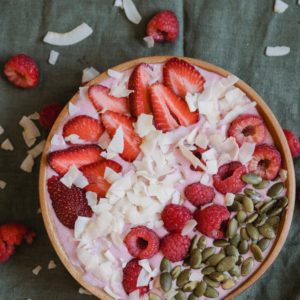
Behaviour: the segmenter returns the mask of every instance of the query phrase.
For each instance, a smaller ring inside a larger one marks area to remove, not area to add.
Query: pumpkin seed
[[[214,272],[216,272],[216,269],[213,267],[209,266],[204,268],[201,270],[201,273],[205,275],[209,275]]]
[[[206,275],[204,276],[203,277],[203,281],[207,283],[208,286],[214,288],[218,288],[220,285],[220,283],[211,279],[211,278]]]
[[[236,194],[234,198],[234,202],[235,201],[242,203],[243,197],[246,195],[242,194]]]
[[[256,189],[264,189],[269,185],[269,181],[267,180],[263,180],[258,184],[252,186]]]
[[[240,244],[238,249],[240,254],[242,254],[242,255],[247,253],[249,249],[249,245],[247,240],[242,240]]]
[[[185,292],[193,292],[195,290],[198,283],[197,281],[191,281],[187,283],[183,286],[182,290]]]
[[[244,223],[247,218],[247,214],[244,210],[240,210],[237,214],[237,215],[236,217],[239,224],[242,223]]]
[[[262,262],[264,258],[263,255],[263,254],[259,246],[255,244],[251,244],[250,248],[252,253],[253,253],[254,259],[259,262]]]
[[[246,226],[247,233],[248,233],[250,237],[254,240],[257,240],[259,237],[259,232],[258,230],[253,224],[249,223]]]
[[[179,265],[175,267],[174,267],[171,272],[172,280],[173,280],[177,279],[181,272],[181,266]]]
[[[201,269],[207,266],[206,263],[202,262],[199,267],[199,269]]]
[[[259,233],[266,238],[271,239],[275,238],[276,234],[275,235],[275,231],[273,227],[267,223],[265,223],[265,224],[258,228],[259,229]]]
[[[226,251],[224,247],[222,247],[219,252],[219,254],[224,254],[222,255],[226,256]]]
[[[266,223],[267,218],[265,213],[261,214],[260,214],[256,220],[255,220],[253,224],[255,224],[253,225],[257,227],[261,226]]]
[[[254,173],[248,173],[241,176],[242,181],[246,182],[247,183],[255,185],[255,184],[259,184],[262,180],[261,176],[258,175]]]
[[[229,279],[222,284],[222,288],[225,290],[227,290],[231,289],[237,284],[239,279],[237,278],[239,277],[234,276],[233,277]]]
[[[230,244],[237,248],[241,240],[241,238],[240,234],[236,233],[233,237],[229,239]]]
[[[226,252],[227,256],[235,256],[236,258],[237,260],[239,255],[238,252],[238,251],[236,247],[232,245],[230,245],[226,247]]]
[[[260,201],[255,199],[251,199],[253,203],[254,207],[256,207],[254,206],[260,202]]]
[[[256,211],[260,211],[259,210],[265,203],[263,201],[259,201],[258,203],[254,205]]]
[[[192,254],[193,250],[197,248],[197,235],[194,235],[193,239],[191,241],[191,245],[189,251],[190,255]]]
[[[190,256],[189,256],[185,258],[183,262],[182,266],[190,266]]]
[[[206,290],[207,286],[206,282],[202,281],[200,282],[199,282],[194,292],[197,297],[199,297],[203,296]]]
[[[259,216],[258,213],[255,213],[251,215],[246,219],[245,223],[247,224],[250,223],[253,223],[258,217]]]
[[[246,196],[250,197],[254,196],[259,198],[260,196],[260,194],[256,191],[252,189],[247,188],[243,190],[245,191],[244,192]]]
[[[206,238],[205,236],[201,236],[198,241],[197,247],[202,250],[204,250],[206,248],[206,244],[207,244]]]
[[[284,208],[288,205],[289,199],[286,197],[282,197],[278,199],[278,202],[276,206],[278,206]]]
[[[274,181],[272,182],[277,181],[281,178],[279,174],[275,177],[275,178],[270,181]]]
[[[271,186],[267,192],[267,196],[273,198],[275,198],[279,196],[282,191],[284,187],[284,184],[281,182],[274,184],[272,187]]]
[[[223,258],[217,266],[216,270],[219,272],[224,272],[228,271],[233,268],[237,260],[237,257],[235,256],[229,256],[224,258]]]
[[[222,247],[226,246],[230,244],[227,240],[221,239],[217,239],[213,241],[213,245],[217,247]]]
[[[241,270],[241,275],[244,277],[248,275],[252,270],[254,265],[254,261],[252,257],[250,257],[246,259],[242,265]]]
[[[218,265],[218,263],[226,256],[223,254],[215,254],[211,256],[207,259],[206,264],[210,266],[214,266]]]
[[[191,293],[188,298],[188,300],[198,300],[198,298],[195,294]]]
[[[283,208],[281,207],[275,207],[271,209],[267,214],[268,217],[273,217],[278,215],[282,212]]]
[[[265,213],[268,211],[276,204],[277,200],[271,200],[270,202],[266,203],[258,209],[258,211],[260,214]]]
[[[270,224],[271,226],[276,225],[278,225],[280,222],[280,217],[276,216],[269,218],[266,220],[266,223]]]
[[[254,206],[252,201],[251,198],[250,198],[246,196],[243,199],[243,203],[244,207],[247,212],[252,213],[254,209]]]
[[[247,231],[246,228],[242,228],[240,231],[241,236],[242,240],[250,241],[248,240],[250,240],[250,236],[249,236]]]
[[[240,266],[244,261],[244,257],[240,255],[238,258],[237,262],[236,263],[237,266]]]
[[[208,286],[206,289],[205,293],[204,294],[205,297],[212,298],[216,298],[220,295],[219,294],[216,290],[211,287]]]
[[[258,242],[258,240],[252,240],[252,244],[257,244]]]
[[[223,282],[229,279],[230,277],[227,275],[223,273],[219,272],[215,272],[211,274],[210,273],[210,278],[215,281],[219,282]]]
[[[177,279],[176,284],[179,287],[183,286],[185,283],[189,281],[189,278],[191,274],[191,269],[186,269],[182,271]]]
[[[232,269],[227,272],[232,276],[236,276],[239,277],[240,275],[240,269],[236,264]]]
[[[242,204],[237,201],[234,201],[232,205],[227,207],[227,209],[231,212],[236,212],[241,210],[243,206],[242,205]]]
[[[175,299],[178,300],[186,300],[186,294],[181,290],[183,289],[177,289],[175,290],[179,292],[175,295]]]
[[[192,253],[190,258],[191,268],[195,269],[199,269],[200,267],[200,265],[202,261],[202,255],[200,249],[194,249]]]
[[[154,293],[150,293],[148,294],[149,300],[161,300],[161,297]]]
[[[237,232],[238,227],[238,223],[236,219],[234,218],[232,218],[227,229],[226,234],[227,237],[232,238]]]
[[[160,282],[161,288],[162,288],[164,292],[166,292],[170,291],[170,290],[172,286],[172,278],[170,274],[171,273],[165,272],[164,272],[160,274]]]
[[[216,249],[217,248],[211,247],[209,247],[205,249],[202,252],[202,261],[205,261],[211,256],[215,253]]]
[[[262,252],[266,250],[267,249],[269,245],[271,240],[266,238],[261,239],[258,243],[258,246],[261,250]]]
[[[171,264],[168,258],[164,257],[161,262],[160,267],[160,271],[162,272],[167,271],[165,272],[170,272],[171,270]]]

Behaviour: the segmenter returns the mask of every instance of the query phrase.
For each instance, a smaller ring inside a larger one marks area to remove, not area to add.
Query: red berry
[[[122,283],[125,290],[127,294],[129,294],[138,289],[139,291],[139,296],[143,296],[144,294],[149,292],[149,285],[147,286],[137,287],[137,281],[142,268],[143,267],[138,264],[139,260],[140,259],[132,259],[132,260],[128,262],[126,266],[123,270],[123,279]]]
[[[63,108],[59,103],[53,103],[45,106],[42,111],[39,119],[41,126],[48,130],[51,130],[52,127]]]
[[[154,231],[150,229],[145,226],[140,226],[133,228],[129,233],[126,238],[126,245],[129,253],[134,257],[141,259],[146,259],[150,258],[156,254],[158,252],[159,248],[159,243],[160,243],[159,239],[157,235]]]
[[[164,85],[168,87],[169,89],[182,98],[185,99],[187,92],[190,92],[191,94],[200,93],[204,90],[204,85],[205,81],[201,74],[195,67],[183,60],[177,58],[173,58],[165,64],[163,68]]]
[[[199,209],[195,212],[194,217],[197,222],[197,228],[200,232],[213,239],[220,239],[225,237],[225,232],[228,221],[230,217],[230,213],[225,206],[213,204],[203,209],[204,210]]]
[[[37,66],[33,59],[28,56],[24,54],[20,54],[13,57],[10,61],[6,63],[4,72],[8,79],[12,82],[17,86],[24,88],[31,88],[35,87],[38,83],[39,74]]]
[[[239,162],[234,161],[223,165],[219,167],[218,173],[215,175],[213,175],[213,185],[216,189],[219,192],[223,194],[229,193],[233,193],[235,194],[241,192],[243,188],[244,188],[246,184],[245,182],[240,179],[242,175],[247,173],[246,167],[244,166]]]
[[[300,154],[300,142],[292,132],[288,130],[284,129],[283,130],[283,131],[286,137],[291,153],[293,158],[298,157]]]
[[[234,137],[236,141],[240,148],[244,142],[260,144],[264,141],[266,134],[266,127],[264,122],[261,117],[254,115],[249,114],[245,115],[240,115],[231,125],[228,132],[228,135]]]
[[[48,190],[49,195],[52,202],[53,207],[57,217],[63,225],[72,229],[74,228],[75,221],[77,220],[78,216],[92,217],[92,212],[91,207],[87,204],[87,200],[85,195],[85,191],[73,185],[71,188],[66,187],[61,181],[60,183],[60,177],[56,176],[52,176],[47,182]]]
[[[185,188],[185,195],[188,200],[194,205],[198,207],[206,204],[211,203],[214,197],[215,193],[213,188],[209,186],[204,185],[199,182],[197,182],[190,185]]]
[[[7,261],[11,255],[13,255],[15,252],[15,246],[6,246],[5,242],[0,238],[0,263]]]
[[[175,262],[181,261],[187,256],[191,242],[188,236],[183,236],[179,233],[170,233],[163,238],[161,242],[161,249],[163,253],[164,256],[174,263]]]
[[[201,148],[197,146],[197,150],[191,151],[205,166],[206,164],[206,163],[202,158],[202,154],[207,151],[211,149],[208,147],[205,149]],[[190,168],[192,171],[196,171],[203,172],[204,170],[199,166],[198,165],[196,169],[192,164],[190,167]]]
[[[173,12],[164,10],[160,12],[153,17],[150,21],[147,26],[147,36],[152,36],[155,42],[164,42],[162,41],[172,42],[176,40],[178,36],[179,32],[179,23],[176,16]]]
[[[187,221],[193,219],[193,216],[187,208],[180,205],[170,204],[166,206],[165,207],[161,214],[161,217],[164,223],[164,227],[170,232],[174,232],[181,233]]]
[[[273,147],[266,144],[261,144],[263,145],[256,146],[255,150],[252,156],[253,156],[252,160],[249,162],[248,169],[250,173],[255,173],[259,175],[264,179],[266,180],[270,180],[274,179],[277,175],[280,169],[281,163],[281,156],[278,150]]]

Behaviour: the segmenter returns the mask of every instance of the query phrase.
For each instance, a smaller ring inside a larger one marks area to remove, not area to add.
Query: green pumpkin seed
[[[219,294],[216,290],[211,287],[208,286],[206,289],[205,293],[204,294],[205,297],[212,298],[216,298],[220,295]]]
[[[280,223],[280,217],[276,216],[269,218],[266,220],[266,224],[267,223],[272,226],[277,225]]]
[[[242,204],[237,201],[234,201],[232,205],[227,207],[227,209],[231,212],[236,212],[241,210],[243,206],[242,205]]]
[[[241,227],[245,227],[246,225],[246,223],[240,223],[239,226]]]
[[[244,277],[248,275],[252,270],[254,266],[254,261],[252,257],[250,257],[246,259],[242,265],[241,270],[241,275]]]
[[[259,262],[262,262],[264,258],[263,255],[263,254],[259,246],[255,244],[251,244],[250,249],[253,254],[255,260]]]
[[[260,208],[265,204],[263,201],[259,201],[258,203],[254,205],[255,209],[255,210],[259,212]]]
[[[271,200],[270,202],[266,203],[258,209],[258,211],[260,214],[268,212],[272,207],[276,204],[277,200]]]
[[[229,243],[227,240],[221,239],[217,239],[213,241],[213,245],[217,247],[224,247],[230,244]]]
[[[235,256],[229,256],[222,259],[217,266],[216,270],[219,272],[224,272],[228,271],[233,268],[237,260],[237,257]]]
[[[242,254],[242,255],[247,253],[249,249],[249,245],[247,240],[242,240],[240,244],[238,249],[240,254]]]
[[[225,290],[229,290],[233,288],[238,282],[238,277],[234,276],[233,277],[229,279],[222,284],[222,288]]]
[[[161,300],[161,297],[154,293],[150,293],[148,294],[149,300]]]
[[[190,258],[191,268],[195,269],[199,269],[200,267],[200,265],[202,261],[202,255],[200,249],[194,249],[192,253]]]
[[[206,263],[202,262],[199,267],[199,269],[201,269],[207,266]]]
[[[195,290],[198,283],[198,281],[191,281],[187,283],[183,286],[182,290],[185,292],[193,292]]]
[[[190,256],[189,256],[185,258],[183,262],[182,266],[186,266],[184,267],[189,266],[191,265],[190,262]]]
[[[188,298],[188,300],[198,300],[198,298],[195,294],[191,293]]]
[[[252,240],[252,244],[257,244],[258,242],[258,240]]]
[[[166,292],[170,291],[170,290],[172,286],[172,278],[170,274],[171,273],[165,272],[164,272],[160,274],[160,282],[161,288],[162,288],[164,292]]]
[[[244,188],[244,192],[246,196],[250,197],[254,196],[259,198],[261,195],[256,191],[255,190],[246,188],[245,190]]]
[[[211,274],[210,273],[210,278],[215,281],[219,282],[223,282],[229,279],[230,277],[227,275],[223,273],[219,272],[215,272]]]
[[[237,248],[238,248],[238,246],[241,240],[241,237],[238,233],[236,234],[231,238],[229,240],[230,244]]]
[[[250,236],[249,236],[247,231],[246,228],[242,228],[240,231],[241,236],[242,240],[250,241],[248,240],[250,240]]]
[[[248,173],[241,176],[242,181],[244,181],[245,183],[254,184],[252,185],[259,184],[262,180],[261,176],[258,175],[254,173]]]
[[[198,241],[197,247],[202,250],[204,250],[206,248],[206,244],[207,244],[206,238],[205,236],[201,236]]]
[[[222,255],[226,256],[226,251],[224,247],[222,247],[219,252],[219,254],[224,254]]]
[[[175,290],[179,292],[175,295],[175,299],[178,300],[186,300],[186,294],[181,290],[183,289],[177,289]]]
[[[246,226],[247,233],[248,233],[250,237],[254,240],[257,240],[259,237],[259,232],[258,230],[253,224],[249,223]]]
[[[242,203],[243,197],[246,195],[242,194],[236,194],[234,198],[234,202],[235,201]]]
[[[270,181],[274,181],[272,182],[277,181],[281,178],[279,174],[275,177],[275,178]]]
[[[191,241],[191,245],[189,251],[190,255],[192,254],[193,250],[195,250],[197,247],[197,235],[195,235]]]
[[[165,272],[170,272],[171,270],[171,264],[169,260],[170,259],[168,259],[165,257],[164,257],[161,262],[160,267],[160,271],[162,272],[167,271]]]
[[[240,275],[240,269],[236,264],[232,269],[227,272],[232,276],[236,276],[239,277]]]
[[[237,232],[238,227],[238,223],[236,219],[234,218],[232,218],[227,229],[226,234],[227,237],[232,238]]]
[[[258,246],[261,250],[262,252],[266,250],[267,249],[269,245],[271,240],[266,238],[261,239],[258,243]]]
[[[194,292],[197,297],[199,297],[203,296],[207,288],[207,286],[206,282],[202,281],[200,282],[199,282]]]
[[[254,207],[256,207],[254,206],[260,202],[260,201],[255,199],[251,199],[253,203]]]
[[[247,212],[252,213],[254,209],[254,206],[252,201],[251,198],[250,198],[246,196],[243,199],[243,203],[244,207]]]
[[[244,257],[240,255],[238,258],[237,262],[236,263],[237,266],[240,266],[244,261]]]
[[[202,252],[202,261],[205,261],[211,256],[215,253],[216,249],[217,248],[211,247],[209,247],[205,249]]]
[[[267,223],[265,223],[265,224],[258,228],[259,229],[259,233],[266,238],[271,239],[275,238],[276,234],[275,235],[275,231],[273,227]]]
[[[227,256],[235,256],[236,258],[237,260],[239,255],[238,252],[238,251],[236,247],[232,245],[230,245],[226,247],[226,252]]]
[[[176,284],[179,287],[183,286],[187,281],[188,283],[191,273],[191,269],[186,269],[182,271],[177,279]]]
[[[266,223],[267,218],[265,213],[261,214],[260,214],[256,220],[255,220],[253,224],[254,224],[255,227],[257,227],[261,226]]]
[[[215,254],[211,256],[207,259],[206,264],[210,266],[214,266],[218,265],[218,264],[225,256],[225,255],[218,253],[220,254]]]
[[[282,197],[278,199],[278,202],[276,206],[278,206],[284,208],[288,205],[289,201],[290,200],[286,197]]]
[[[206,267],[201,270],[201,273],[205,275],[209,275],[214,272],[216,272],[216,269],[214,267],[208,266],[210,267]]]
[[[267,186],[268,188],[269,182],[268,180],[262,180],[259,184],[253,185],[254,188],[259,190],[260,189],[265,189]]]
[[[237,215],[236,217],[239,224],[242,223],[244,223],[247,218],[247,214],[244,210],[240,210],[237,214]]]
[[[218,288],[220,285],[220,283],[211,279],[209,276],[205,275],[204,277],[203,275],[203,281],[206,282],[208,286],[214,288]]]
[[[267,196],[273,198],[274,198],[278,197],[281,193],[284,187],[284,184],[281,182],[274,184],[267,192]]]
[[[172,280],[173,280],[177,279],[181,272],[181,266],[179,265],[175,267],[174,267],[171,272]]]
[[[278,215],[282,212],[283,208],[281,207],[275,207],[271,209],[267,214],[268,217],[273,217]]]
[[[258,213],[255,213],[251,215],[246,219],[245,223],[247,224],[250,223],[253,223],[258,217],[259,216]]]

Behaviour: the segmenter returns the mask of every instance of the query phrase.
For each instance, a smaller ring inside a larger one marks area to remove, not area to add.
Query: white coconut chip
[[[150,48],[154,47],[154,42],[155,44],[153,37],[151,36],[147,36],[142,39],[147,43],[149,49]]]
[[[210,178],[209,174],[208,173],[204,173],[200,180],[200,183],[204,185],[208,185]]]
[[[165,223],[161,220],[157,221],[156,222],[155,220],[154,225],[156,228],[161,228],[164,224]]]
[[[69,168],[68,172],[59,180],[63,183],[63,184],[69,188],[71,188],[72,184],[80,188],[83,188],[89,184],[88,180],[86,178],[81,171],[80,172],[74,164]]]
[[[59,145],[60,144],[59,137],[57,134],[54,134],[51,140],[51,145]]]
[[[112,234],[111,232],[111,239],[113,244],[117,249],[121,249],[123,242],[121,238],[119,237],[117,233],[113,232]],[[123,266],[122,264],[123,269],[126,266],[126,263],[124,267]]]
[[[38,114],[40,113],[35,112],[35,113],[28,116],[29,119],[35,120],[39,120],[40,115]]]
[[[1,180],[0,181],[0,188],[3,189],[5,188],[6,184],[7,183]]]
[[[107,131],[105,130],[103,134],[101,136],[98,142],[98,144],[101,148],[105,150],[107,149],[109,144],[111,141],[111,139]]]
[[[100,215],[104,212],[107,212],[112,210],[113,207],[114,206],[108,203],[100,203],[100,204],[93,206],[92,205],[92,209],[95,215]]]
[[[43,41],[49,44],[60,46],[66,46],[75,44],[83,40],[93,33],[93,32],[92,28],[85,23],[82,23],[82,24],[75,28],[71,31],[64,33],[58,33],[49,31],[44,38]]]
[[[268,46],[266,49],[265,54],[268,56],[283,56],[289,54],[290,50],[290,47],[283,46],[279,46],[273,47]]]
[[[205,162],[207,161],[216,159],[216,155],[217,153],[215,149],[213,148],[211,148],[211,149],[207,151],[202,154],[202,158]]]
[[[97,193],[89,191],[87,193],[86,191],[86,196],[88,203],[89,206],[92,206],[97,205],[98,200],[97,197]]]
[[[81,238],[84,231],[89,225],[91,222],[91,218],[86,217],[78,216],[77,220],[75,221],[74,230],[74,237],[77,239]]]
[[[37,211],[37,214],[40,214],[41,213],[41,209],[40,207]]]
[[[199,128],[195,127],[186,138],[187,143],[190,144],[194,144],[195,139],[197,135],[198,129]]]
[[[181,235],[184,236],[188,235],[195,227],[197,225],[197,221],[195,220],[188,220],[185,225],[183,229],[182,230]]]
[[[135,5],[134,4],[132,0],[123,0],[123,4],[125,13],[128,19],[132,22],[136,24],[139,24],[142,18],[137,10]]]
[[[77,113],[80,109],[73,104],[74,103],[69,102],[69,108],[68,110],[70,115],[72,116]]]
[[[288,171],[283,169],[282,168],[279,172],[279,174],[283,182],[285,182],[287,178],[287,175]]]
[[[231,158],[229,154],[228,153],[224,153],[220,155],[217,160],[218,164],[218,168],[219,167],[224,164],[228,162],[229,161],[231,161]]]
[[[287,4],[281,0],[275,0],[274,11],[277,13],[282,13],[288,8],[288,4]]]
[[[19,125],[20,125],[24,128],[25,132],[25,133],[29,139],[35,138],[40,136],[41,135],[39,130],[33,121],[28,118],[29,117],[23,116],[19,123]]]
[[[173,195],[172,200],[172,204],[179,204],[180,198],[180,194],[177,190]]]
[[[133,90],[129,90],[122,86],[116,85],[114,86],[112,86],[110,91],[109,95],[111,95],[118,98],[122,97],[126,97],[131,93],[135,91]]]
[[[0,135],[3,134],[4,130],[2,126],[0,124]]]
[[[209,115],[213,112],[214,104],[213,102],[209,101],[199,101],[198,104],[198,109],[200,114]]]
[[[121,7],[123,5],[122,0],[115,0],[114,6],[119,7]]]
[[[193,112],[197,110],[197,101],[198,95],[197,93],[193,95],[189,92],[188,91],[185,97],[185,100],[187,103],[190,111]]]
[[[225,195],[225,199],[224,202],[225,200],[225,205],[227,206],[231,206],[233,203],[235,196],[236,195],[232,193],[228,193]]]
[[[154,130],[150,132],[143,138],[142,143],[140,146],[140,148],[146,157],[150,157],[152,154],[159,140],[162,133],[161,131]]]
[[[120,173],[116,173],[115,171],[108,167],[106,167],[104,175],[104,179],[105,179],[110,183],[112,184],[123,177],[122,176]]]
[[[94,68],[92,67],[88,68],[86,68],[83,70],[82,79],[82,83],[86,82],[87,81],[89,82],[90,81],[100,74],[101,73]]]
[[[206,166],[202,163],[201,162],[197,157],[182,144],[179,144],[179,147],[182,153],[185,157],[185,158],[191,162],[195,169],[198,165],[199,166],[204,170],[206,171],[207,170]]]
[[[113,136],[112,140],[109,145],[107,149],[110,151],[121,154],[124,150],[124,136],[122,126],[120,125],[116,131],[115,135]]]
[[[66,137],[65,136],[65,141],[67,142],[71,142],[71,144],[84,144],[85,142],[85,141],[78,138],[80,137],[76,134],[72,134],[70,135]]]
[[[153,117],[154,116],[146,114],[142,114],[140,115],[139,115],[137,123],[137,132],[141,138],[142,138],[148,134],[152,129]]]
[[[120,80],[122,79],[124,75],[122,75],[124,74],[117,71],[110,69],[108,69],[107,72],[109,76]]]
[[[137,287],[148,286],[150,279],[149,272],[145,269],[143,268],[140,272],[140,273],[138,277],[137,283]]]
[[[42,140],[40,143],[30,150],[26,152],[30,154],[31,154],[33,158],[35,158],[39,156],[43,151],[45,146],[46,140]]]
[[[210,203],[206,204],[202,206],[201,207],[201,211],[210,206],[214,204],[215,203]]]
[[[20,167],[23,170],[29,173],[32,171],[32,168],[34,164],[34,162],[33,158],[31,154],[28,154],[28,155],[22,163]]]
[[[221,79],[220,82],[224,87],[226,89],[235,84],[239,79],[237,76],[233,75],[229,75],[228,77],[224,78]]]
[[[80,287],[78,291],[79,294],[92,295],[93,295],[93,294],[81,287]]]
[[[231,103],[234,102],[235,102],[240,99],[243,95],[244,95],[246,94],[239,89],[240,88],[234,88],[236,89],[229,90],[225,95],[226,100]]]
[[[218,173],[218,163],[216,159],[212,160],[210,160],[206,162],[207,172],[209,174],[213,175]]]
[[[256,144],[254,143],[250,143],[244,142],[240,148],[239,151],[239,161],[244,165],[249,162],[252,158],[252,156],[254,152]]]
[[[160,274],[160,270],[157,268],[155,268],[150,274],[149,273],[150,277],[154,278],[158,276]]]
[[[14,148],[9,139],[7,139],[1,144],[1,148],[5,150],[12,150],[10,151],[14,150]]]
[[[164,294],[165,299],[168,300],[172,299],[178,292],[179,291],[177,291],[172,287],[169,292],[165,293]]]
[[[34,275],[38,275],[38,274],[42,268],[39,264],[37,267],[32,270],[32,272]]]
[[[59,52],[55,51],[56,50],[52,50],[51,49],[49,58],[48,62],[52,65],[55,65],[59,55]]]
[[[148,82],[150,86],[159,80],[160,77],[159,77],[158,73],[148,67],[144,69],[146,70],[145,71],[152,77],[151,81],[150,79],[149,82]],[[155,70],[155,67],[154,68]]]
[[[179,172],[171,174],[170,174],[166,176],[164,180],[161,182],[165,185],[164,186],[168,187],[172,187],[178,183],[179,181],[183,179],[182,174]]]
[[[190,276],[189,280],[192,281],[200,281],[202,280],[202,276],[201,273],[200,273],[193,271]]]
[[[55,260],[50,260],[48,265],[48,269],[53,269],[57,267],[57,266],[54,261]]]
[[[208,144],[208,140],[206,135],[202,132],[201,132],[196,136],[195,140],[195,144],[199,147],[203,149],[206,149]]]
[[[139,260],[138,264],[144,268],[148,273],[151,273],[152,271],[151,267],[150,267],[148,259],[142,259],[144,260]]]
[[[112,263],[116,263],[116,259],[115,258],[109,250],[108,250],[104,253],[104,257],[105,256],[107,260],[111,261]]]

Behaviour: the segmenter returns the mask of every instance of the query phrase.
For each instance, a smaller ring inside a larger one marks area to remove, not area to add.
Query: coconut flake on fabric
[[[52,65],[55,65],[59,55],[59,52],[55,51],[56,50],[51,50],[50,53],[48,62]]]
[[[93,294],[81,287],[80,287],[78,291],[79,294],[92,295],[93,295]]]
[[[32,272],[34,275],[38,275],[38,274],[42,268],[39,264],[37,267],[32,270]]]
[[[0,181],[0,188],[3,189],[5,188],[6,184],[7,183],[1,180]]]
[[[0,124],[0,135],[3,134],[4,130],[2,126]]]
[[[274,11],[277,13],[282,13],[288,8],[288,4],[287,4],[281,0],[275,0]]]
[[[25,133],[29,139],[35,138],[40,136],[41,135],[39,130],[35,124],[32,120],[25,116],[23,116],[19,123],[19,125],[23,127],[25,131]]]
[[[142,39],[147,43],[149,49],[150,48],[154,47],[154,42],[155,44],[153,37],[151,36],[147,36]]]
[[[14,149],[13,145],[12,144],[9,139],[7,139],[1,144],[1,148],[5,150],[9,150],[13,151]]]
[[[88,82],[95,78],[96,77],[101,73],[94,68],[92,67],[89,68],[85,68],[83,71],[82,78],[82,83],[89,81]]]
[[[35,158],[39,156],[43,151],[46,143],[46,140],[42,140],[40,143],[30,150],[26,152],[30,154],[31,154],[33,158]]]
[[[40,115],[38,115],[40,114],[36,112],[28,116],[29,119],[35,120],[39,120]]]
[[[132,0],[123,0],[123,4],[125,13],[128,19],[132,22],[136,24],[139,24],[142,18],[137,10],[135,5]]]
[[[32,171],[32,168],[34,164],[34,160],[31,154],[28,154],[28,155],[22,163],[20,167],[23,170],[29,173]]]
[[[115,0],[114,6],[119,7],[121,7],[123,5],[122,0]]]
[[[279,46],[273,47],[268,46],[266,49],[265,54],[268,56],[282,56],[286,55],[290,53],[290,47],[283,46]]]
[[[57,267],[57,266],[54,261],[55,260],[50,260],[48,265],[48,269],[53,269]]]

